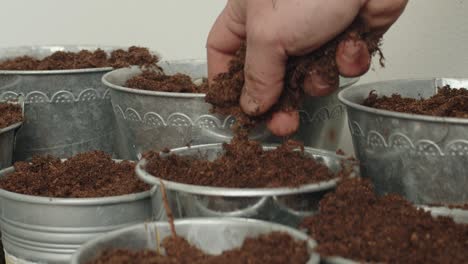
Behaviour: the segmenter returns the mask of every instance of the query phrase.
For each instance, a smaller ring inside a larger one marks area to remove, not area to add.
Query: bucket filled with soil
[[[301,150],[301,146],[289,142],[279,147],[264,146],[254,141],[235,140],[231,143],[203,145],[174,149],[167,153],[148,152],[137,165],[136,171],[138,176],[146,182],[157,186],[152,191],[153,215],[158,219],[165,219],[164,193],[166,193],[169,206],[175,218],[206,217],[245,217],[271,221],[295,227],[306,216],[313,215],[317,211],[318,203],[324,194],[332,190],[340,179],[352,173],[353,166],[342,157],[329,152],[308,148]],[[348,165],[348,173],[341,169]]]
[[[446,211],[432,211],[425,208],[418,208],[401,196],[394,194],[379,196],[375,193],[372,185],[368,179],[356,178],[342,180],[334,192],[326,195],[320,203],[320,209],[319,214],[305,219],[301,226],[318,244],[316,250],[321,256],[325,263],[466,263],[468,259],[467,243],[468,239],[468,223],[467,219],[458,218]]]
[[[0,169],[3,169],[12,165],[13,153],[15,141],[15,137],[18,130],[21,126],[24,120],[23,115],[23,111],[22,102],[18,101],[12,101],[8,102],[4,101],[0,101]]]
[[[254,220],[228,218],[206,219],[187,219],[175,221],[175,230],[172,234],[169,223],[161,222],[141,224],[106,234],[87,243],[75,253],[71,263],[75,264],[114,263],[190,263],[198,264],[209,263],[265,263],[278,264],[282,263],[305,264],[319,263],[319,258],[317,254],[313,253],[313,249],[316,245],[314,241],[299,231],[280,225]]]
[[[116,229],[146,221],[151,219],[151,204],[149,190],[149,186],[139,180],[134,173],[135,163],[128,161],[121,161],[113,160],[110,155],[100,151],[94,151],[76,155],[65,161],[51,156],[34,156],[31,162],[16,162],[14,166],[0,171],[1,225],[2,239],[7,261],[29,261],[33,263],[69,263],[71,255],[83,243],[96,236]]]
[[[141,154],[150,150],[161,150],[165,148],[173,148],[194,145],[228,141],[234,136],[231,128],[235,120],[233,116],[227,116],[216,114],[211,111],[212,106],[205,102],[205,98],[207,69],[206,60],[179,60],[177,61],[164,61],[159,63],[161,70],[143,71],[138,67],[119,69],[106,74],[103,78],[103,83],[111,88],[111,96],[117,123],[121,135],[118,140],[119,148],[124,153],[119,153],[119,157],[135,160],[141,158]],[[251,137],[260,140],[269,136],[265,127],[261,127],[251,132]]]
[[[101,150],[109,153],[113,152],[115,121],[111,105],[109,92],[100,80],[103,74],[115,68],[126,67],[132,65],[152,65],[158,61],[158,56],[151,53],[145,48],[133,47],[121,49],[114,47],[80,46],[29,46],[27,47],[0,48],[0,79],[21,76],[21,82],[15,87],[0,89],[0,100],[7,100],[16,97],[21,94],[25,97],[25,121],[19,133],[14,155],[14,160],[28,160],[34,155],[53,155],[59,157],[67,158],[79,153],[92,150]]]
[[[468,175],[466,171],[468,167],[468,110],[466,102],[468,91],[461,88],[468,87],[468,79],[437,78],[433,79],[387,81],[367,84],[346,89],[339,94],[339,99],[346,105],[349,119],[349,124],[357,157],[361,163],[362,176],[371,178],[378,194],[393,193],[400,194],[412,202],[418,204],[461,204],[468,203]]]
[[[239,97],[234,90],[231,94],[224,95],[226,91],[219,91],[214,87],[210,90],[206,82],[207,72],[206,60],[180,60],[159,62],[162,71],[143,71],[137,67],[130,69],[119,69],[105,75],[103,79],[104,84],[111,88],[112,102],[116,116],[118,126],[122,136],[119,140],[120,148],[126,152],[119,156],[128,159],[137,159],[139,155],[149,150],[182,147],[188,144],[197,145],[224,142],[231,140],[233,136],[232,128],[238,116],[234,113],[219,111],[219,107],[213,108],[212,102],[219,100],[218,96]],[[301,116],[301,125],[294,138],[303,142],[307,145],[332,150],[336,149],[343,125],[344,109],[337,99],[336,94],[325,97],[307,97],[300,112]],[[282,138],[273,136],[267,129],[263,122],[258,122],[250,133],[250,138],[264,142],[276,143],[282,142]],[[355,83],[357,79],[340,78],[340,88],[347,87]],[[241,80],[231,79],[232,83],[227,85],[243,83],[243,76]],[[226,104],[227,110],[232,107]]]

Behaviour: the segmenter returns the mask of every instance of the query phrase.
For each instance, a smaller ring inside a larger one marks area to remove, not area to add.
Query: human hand
[[[241,44],[245,39],[247,46],[245,66],[245,82],[240,102],[243,111],[251,116],[265,113],[270,107],[276,103],[283,89],[286,63],[289,56],[299,56],[311,53],[341,33],[359,16],[373,34],[383,35],[402,13],[408,0],[229,0],[226,6],[211,29],[207,43],[208,73],[210,81],[219,74],[228,70],[229,61],[234,57]],[[366,73],[370,67],[371,57],[366,43],[362,40],[348,39],[338,45],[335,59],[340,75],[348,77],[355,77]],[[297,112],[276,112],[268,122],[269,129],[278,136],[286,136],[296,131],[299,125],[299,116]],[[315,72],[310,72],[304,80],[304,91],[311,96],[324,96],[333,92],[337,87]]]

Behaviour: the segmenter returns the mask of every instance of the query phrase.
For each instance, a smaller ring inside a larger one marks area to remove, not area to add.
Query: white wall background
[[[78,44],[139,45],[149,47],[160,51],[166,59],[197,58],[205,56],[205,40],[212,23],[225,4],[225,0],[81,0],[77,1],[65,0],[0,0],[0,46],[30,45],[37,44]],[[383,69],[377,67],[362,78],[361,82],[400,78],[446,76],[468,76],[468,1],[460,0],[410,0],[406,11],[397,23],[386,35],[383,48],[387,61],[387,66]],[[352,150],[348,134],[343,137],[343,148],[348,151]]]

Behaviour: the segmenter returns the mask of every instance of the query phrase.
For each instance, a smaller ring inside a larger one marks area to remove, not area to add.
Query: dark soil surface
[[[445,217],[433,218],[429,213],[415,207],[398,195],[389,195],[377,197],[372,186],[369,181],[359,178],[355,178],[341,181],[334,193],[327,194],[320,204],[320,210],[317,216],[307,218],[302,225],[319,244],[317,251],[324,256],[339,256],[355,260],[374,263],[468,263],[468,225],[456,224],[451,218]]]
[[[162,255],[155,251],[150,250],[136,251],[132,251],[121,249],[116,249],[103,252],[97,259],[90,262],[87,264],[123,264],[132,263],[177,264],[232,264],[236,263],[243,264],[247,263],[252,264],[282,264],[286,263],[297,264],[305,264],[309,258],[306,243],[297,241],[288,235],[281,233],[273,233],[266,235],[262,235],[256,238],[247,238],[241,247],[223,252],[221,255],[214,256],[205,254],[199,249],[191,245],[184,239],[180,237],[169,237],[164,240],[162,244],[166,251],[167,255]]]
[[[450,86],[444,86],[438,90],[437,94],[427,99],[421,99],[405,98],[398,94],[394,94],[389,97],[385,96],[379,97],[374,93],[370,93],[368,97],[363,103],[364,106],[380,109],[398,112],[433,116],[446,117],[468,118],[468,90],[463,88],[457,89],[451,89]]]
[[[335,58],[338,45],[342,40],[349,39],[363,39],[367,44],[371,55],[378,53],[381,59],[381,63],[383,66],[383,56],[380,47],[381,39],[374,36],[368,33],[368,29],[358,19],[343,33],[317,50],[307,55],[295,57],[290,57],[287,64],[284,89],[277,104],[275,104],[269,112],[258,117],[251,117],[244,114],[239,105],[239,101],[244,81],[244,66],[246,51],[245,42],[238,52],[236,57],[231,62],[228,72],[220,74],[215,78],[213,83],[208,88],[206,101],[214,106],[213,111],[225,115],[232,115],[236,117],[239,126],[248,128],[254,125],[258,122],[267,119],[274,112],[279,110],[286,111],[293,111],[299,109],[305,96],[304,92],[302,88],[305,79],[311,71],[315,71],[326,79],[327,82],[337,87],[339,80],[339,73]]]
[[[451,209],[461,209],[468,210],[468,203],[466,204],[431,204],[428,206],[439,207],[447,207]]]
[[[100,151],[94,151],[77,155],[63,162],[57,158],[49,156],[42,157],[38,156],[33,157],[32,162],[17,162],[14,164],[15,172],[6,176],[0,180],[0,188],[13,192],[29,195],[39,196],[69,198],[84,198],[114,196],[122,195],[141,192],[149,189],[149,186],[139,180],[134,173],[135,164],[128,161],[117,163],[113,161],[110,155]]]
[[[288,141],[273,151],[264,151],[259,142],[242,140],[235,137],[232,142],[223,144],[225,153],[219,156],[213,161],[209,161],[200,157],[187,157],[170,154],[163,157],[157,152],[146,153],[145,157],[149,160],[146,168],[149,173],[164,180],[202,186],[241,188],[263,188],[292,187],[329,180],[340,176],[333,173],[324,165],[307,156],[300,150],[303,146],[296,142]]]
[[[127,49],[129,50],[118,49],[111,52],[110,57],[105,51],[98,49],[94,51],[82,50],[78,52],[70,52],[58,51],[42,59],[38,59],[28,56],[24,56],[0,62],[0,70],[60,70],[75,69],[96,68],[107,67],[120,68],[127,67],[132,65],[149,66],[153,65],[158,62],[159,58],[151,53],[147,48],[133,46]]]
[[[0,103],[0,129],[5,128],[16,123],[23,121],[22,110],[20,106],[8,103]]]
[[[184,74],[167,75],[162,72],[146,70],[141,74],[134,77],[128,80],[125,85],[126,87],[145,90],[154,91],[166,92],[189,93],[204,93],[204,85],[199,86],[195,85],[189,76]]]
[[[461,209],[468,210],[468,202],[467,204],[455,205],[449,205],[448,207],[452,209]]]

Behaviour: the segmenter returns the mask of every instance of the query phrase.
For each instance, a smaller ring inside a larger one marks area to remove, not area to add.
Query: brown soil
[[[103,264],[111,263],[115,264],[134,263],[148,263],[173,264],[178,263],[182,264],[186,263],[195,264],[212,264],[223,263],[227,264],[242,263],[261,264],[265,263],[278,264],[288,263],[295,264],[303,264],[307,262],[309,258],[309,254],[305,242],[298,242],[288,235],[281,233],[273,233],[266,235],[262,235],[256,238],[247,238],[241,247],[223,252],[221,255],[214,256],[205,254],[199,249],[191,245],[184,239],[180,237],[169,237],[164,240],[162,244],[168,254],[164,256],[153,250],[132,251],[121,249],[109,250],[104,252],[96,259],[87,264]]]
[[[463,204],[461,205],[449,205],[448,207],[452,209],[463,209],[468,210],[468,204]]]
[[[135,164],[128,161],[117,163],[113,161],[110,155],[100,151],[95,151],[79,154],[63,162],[57,158],[49,156],[42,157],[34,156],[31,162],[17,162],[14,164],[15,172],[0,180],[0,188],[13,192],[29,195],[39,196],[69,198],[82,198],[114,196],[141,192],[149,189],[149,186],[139,180],[134,173]]]
[[[305,155],[302,151],[292,151],[303,146],[296,142],[288,141],[273,151],[263,151],[260,143],[236,138],[230,143],[225,143],[223,146],[225,153],[221,155],[214,161],[209,161],[200,157],[185,157],[172,154],[162,157],[158,152],[149,152],[144,156],[149,160],[146,168],[148,172],[159,177],[164,180],[188,184],[205,186],[239,188],[264,188],[287,187],[295,187],[305,184],[328,180],[339,177],[331,172],[326,166]]]
[[[468,203],[466,204],[431,204],[428,206],[439,207],[447,207],[451,209],[463,209],[468,210]]]
[[[429,213],[414,207],[411,203],[396,195],[389,195],[377,197],[372,186],[369,181],[359,178],[355,178],[341,181],[334,193],[327,194],[320,204],[320,210],[317,216],[307,218],[302,225],[319,244],[317,251],[324,256],[339,256],[355,260],[375,263],[468,263],[468,225],[456,224],[451,218],[445,217],[433,218]]]
[[[425,99],[404,98],[401,95],[395,94],[389,97],[385,96],[379,98],[374,92],[371,92],[362,105],[375,108],[392,111],[414,114],[445,117],[449,117],[468,118],[468,90],[463,88],[457,89],[451,89],[450,86],[445,86],[438,89],[438,93],[429,98]]]
[[[14,124],[22,121],[23,120],[22,111],[21,107],[18,105],[16,105],[8,103],[0,103],[0,129],[7,127]]]
[[[162,72],[146,70],[141,74],[134,77],[128,80],[125,85],[126,87],[145,90],[167,92],[190,93],[202,93],[206,92],[203,90],[205,86],[196,86],[188,75],[178,73],[174,75],[167,75]]]
[[[107,67],[120,68],[127,67],[132,65],[149,66],[153,65],[158,62],[159,58],[153,54],[146,48],[131,46],[128,50],[118,49],[111,52],[110,57],[105,51],[98,49],[95,51],[82,50],[78,52],[68,52],[58,51],[42,59],[38,59],[28,56],[24,56],[0,62],[0,70],[60,70],[75,69],[96,68]]]
[[[213,111],[225,115],[232,115],[236,117],[239,126],[248,128],[254,125],[258,122],[269,118],[271,113],[279,110],[286,111],[291,111],[298,110],[302,103],[304,97],[303,84],[306,77],[310,72],[315,71],[326,79],[327,82],[338,87],[339,77],[339,73],[335,58],[336,52],[338,45],[342,40],[351,39],[362,39],[367,43],[369,51],[372,56],[377,53],[380,55],[380,62],[383,67],[383,55],[380,49],[381,38],[378,38],[368,33],[368,29],[358,19],[343,33],[317,50],[307,55],[295,57],[290,57],[287,63],[284,89],[277,104],[275,104],[269,112],[258,117],[251,117],[244,114],[239,105],[239,100],[244,82],[244,66],[246,51],[245,42],[241,47],[236,56],[230,63],[228,72],[219,75],[215,77],[214,81],[208,88],[206,101],[214,106]]]

